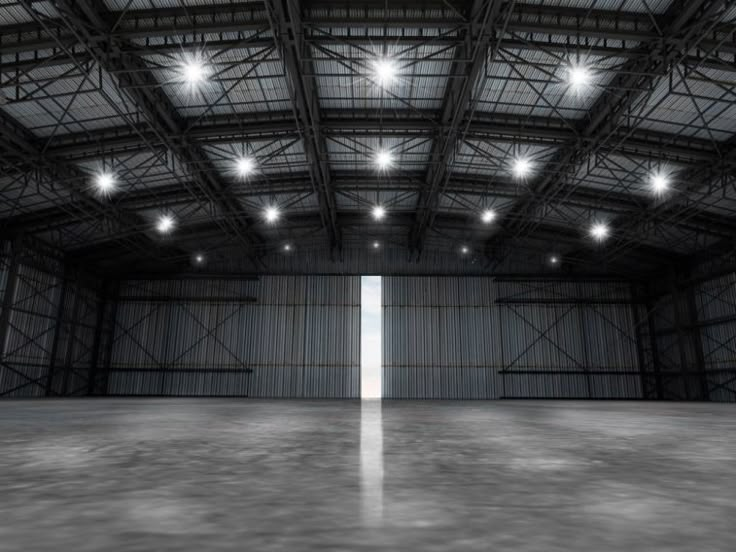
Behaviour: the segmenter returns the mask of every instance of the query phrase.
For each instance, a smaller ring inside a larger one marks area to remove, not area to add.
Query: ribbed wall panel
[[[470,277],[385,277],[383,281],[383,395],[387,398],[456,399],[486,399],[503,397],[578,398],[642,398],[635,328],[628,284],[613,282],[516,282]]]
[[[205,280],[126,282],[120,290],[121,300],[118,305],[107,392],[114,395],[176,395],[329,398],[358,398],[359,392],[360,277],[318,276],[266,276],[257,281],[235,280]],[[257,297],[257,303],[246,302],[246,297]],[[158,301],[141,300],[156,296]]]
[[[64,287],[60,263],[33,251],[22,249],[17,252],[18,264],[14,296],[10,298],[9,323],[2,348],[3,364],[0,368],[0,397],[33,397],[80,394],[87,392],[87,380],[93,357],[92,352],[96,319],[96,293],[84,286],[77,286],[71,281]],[[6,291],[11,249],[3,243],[0,279],[3,298]],[[42,270],[35,265],[47,266],[49,270]],[[74,307],[77,295],[79,295],[78,308]],[[57,269],[59,274],[49,272]]]
[[[702,346],[704,369],[706,373],[709,396],[710,400],[730,402],[736,402],[736,274],[730,273],[719,278],[705,282],[695,288],[695,301],[699,319],[699,333]]]

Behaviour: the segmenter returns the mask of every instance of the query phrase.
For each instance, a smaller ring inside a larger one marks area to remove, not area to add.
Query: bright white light
[[[591,85],[593,76],[589,68],[583,65],[571,65],[568,69],[567,76],[568,84],[574,91],[578,92],[582,91]]]
[[[670,183],[668,176],[663,173],[659,172],[655,173],[651,176],[651,188],[654,194],[659,195],[663,194],[669,189]]]
[[[558,256],[554,255],[552,255],[549,259],[550,264],[555,265],[559,264],[560,260]]]
[[[388,58],[383,58],[374,60],[372,65],[374,78],[375,80],[380,86],[385,87],[391,84],[397,76],[397,67],[394,61]]]
[[[533,165],[531,161],[527,158],[523,157],[520,157],[515,159],[513,164],[512,171],[515,177],[519,179],[522,179],[528,176],[531,172]]]
[[[603,241],[607,237],[609,233],[609,229],[607,225],[603,223],[595,223],[591,228],[590,233],[593,238],[598,241]]]
[[[372,243],[374,249],[376,249],[380,248],[380,243],[378,241],[374,241],[373,244]]]
[[[195,256],[195,260],[196,262],[202,264],[200,263],[204,262],[204,258],[203,255],[199,254]]]
[[[95,184],[99,192],[104,194],[108,194],[114,191],[116,187],[116,183],[115,176],[111,173],[106,172],[98,174],[95,180]]]
[[[377,166],[381,170],[385,170],[391,167],[393,163],[393,156],[391,152],[384,150],[380,150],[375,156],[374,160]]]
[[[360,372],[361,386],[361,399],[381,399],[381,392],[382,360],[381,356],[382,346],[382,280],[380,276],[361,276],[361,302],[360,306],[361,316],[360,332],[361,336],[361,368]]]
[[[280,212],[278,208],[274,206],[270,206],[265,209],[264,215],[267,222],[272,223],[276,222],[280,216]]]
[[[496,215],[495,211],[491,209],[487,209],[482,213],[481,218],[482,222],[487,224],[492,222],[495,219]]]
[[[372,215],[375,220],[382,220],[385,216],[386,212],[384,208],[382,206],[378,205],[374,207],[372,211]]]
[[[283,250],[286,252],[290,252],[292,249],[292,248],[291,244],[288,244],[288,243],[283,246]]]
[[[159,219],[156,227],[159,232],[163,234],[168,233],[172,231],[175,225],[175,221],[172,215],[162,215]]]
[[[182,67],[182,76],[188,85],[196,85],[205,80],[207,72],[204,64],[201,59],[194,57],[196,58],[190,58]]]
[[[235,166],[237,174],[242,178],[245,178],[253,172],[255,168],[255,160],[249,157],[240,157],[236,162],[236,166]]]
[[[463,255],[468,254],[470,250],[468,246],[464,245],[463,245],[460,250]]]

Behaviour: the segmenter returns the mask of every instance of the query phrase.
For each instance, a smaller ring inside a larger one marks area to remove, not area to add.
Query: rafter
[[[238,207],[234,199],[230,197],[227,185],[219,179],[204,151],[195,143],[173,140],[170,136],[184,136],[184,126],[170,101],[160,89],[150,71],[139,59],[125,53],[125,42],[106,33],[110,28],[110,16],[99,3],[93,3],[83,0],[72,2],[59,0],[56,5],[69,30],[74,31],[96,63],[118,78],[121,86],[131,98],[144,117],[150,129],[158,137],[158,142],[194,171],[193,182],[197,187],[191,191],[194,198],[202,196],[220,208],[225,215],[220,221],[221,229],[236,238],[249,254],[253,255],[255,247],[262,239],[250,230],[247,218],[236,215]],[[45,23],[43,16],[37,13],[28,0],[21,0],[27,11],[41,23]]]
[[[315,89],[314,79],[304,75],[304,69],[313,74],[311,63],[304,63],[305,45],[303,38],[300,7],[291,0],[265,0],[273,33],[286,69],[287,77],[295,102],[295,117],[298,123],[298,131],[303,138],[313,184],[318,193],[321,216],[330,236],[331,250],[341,251],[341,238],[337,220],[336,202],[330,179],[330,169],[326,154],[327,148],[321,132],[321,122],[319,101]]]
[[[612,143],[621,120],[632,116],[637,108],[651,94],[662,75],[672,72],[672,65],[688,51],[695,47],[717,24],[726,3],[722,0],[704,0],[692,1],[677,0],[663,19],[670,22],[664,31],[663,36],[646,44],[641,57],[627,62],[615,78],[611,88],[620,91],[617,95],[604,92],[589,112],[591,116],[576,133],[585,140],[577,140],[559,151],[549,165],[553,167],[540,182],[531,184],[531,193],[521,201],[506,215],[502,231],[486,243],[486,253],[498,266],[511,251],[515,241],[533,232],[538,222],[530,215],[542,205],[563,201],[565,196],[576,187],[568,182],[580,165],[606,145]]]

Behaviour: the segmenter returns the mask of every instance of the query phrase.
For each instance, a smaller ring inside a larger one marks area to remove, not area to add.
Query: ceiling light
[[[244,178],[251,174],[254,171],[256,164],[254,159],[250,157],[240,157],[236,162],[235,166],[237,174],[242,178]]]
[[[384,87],[390,85],[396,77],[397,73],[397,67],[395,62],[388,58],[383,58],[374,60],[372,66],[374,79],[380,86]]]
[[[203,263],[204,261],[204,257],[202,254],[199,254],[195,255],[195,262],[199,264]]]
[[[374,207],[372,211],[372,215],[375,220],[382,220],[385,216],[386,212],[383,206],[378,205]]]
[[[292,248],[291,244],[287,244],[289,243],[285,244],[284,243],[283,249],[285,252],[289,252],[293,249]]]
[[[607,225],[603,223],[595,223],[591,228],[590,233],[593,238],[598,241],[603,241],[609,234],[609,229]]]
[[[264,216],[267,222],[272,223],[276,222],[280,216],[280,212],[278,208],[274,206],[270,206],[265,209]]]
[[[570,87],[575,91],[581,91],[583,90],[591,85],[593,76],[589,68],[583,65],[572,65],[568,68],[567,75],[567,81]]]
[[[382,150],[377,152],[374,159],[375,163],[380,170],[385,170],[391,167],[393,163],[393,156],[390,151]]]
[[[495,211],[491,209],[487,209],[482,213],[481,218],[482,222],[487,224],[492,222],[495,219],[496,215]]]
[[[206,257],[204,253],[200,252],[195,252],[192,256],[192,261],[195,266],[203,266],[206,262]]]
[[[558,256],[554,255],[552,255],[551,257],[550,255],[549,261],[551,265],[557,265],[560,263],[560,259]]]
[[[667,175],[661,172],[657,172],[652,175],[650,180],[652,192],[657,195],[660,195],[666,192],[669,188],[670,184],[670,180]]]
[[[512,168],[513,173],[516,178],[521,179],[526,178],[531,172],[533,164],[528,158],[523,157],[515,158]]]
[[[116,182],[114,174],[106,172],[104,172],[97,175],[95,180],[95,184],[99,192],[104,194],[108,194],[114,191],[116,186]]]
[[[460,252],[464,255],[468,254],[470,251],[469,247],[465,245],[464,245],[460,247]]]
[[[207,73],[205,65],[199,57],[195,57],[187,60],[182,67],[181,72],[185,82],[190,85],[196,85],[205,80]]]
[[[372,245],[374,249],[376,249],[380,248],[380,243],[378,241],[374,241]]]
[[[161,215],[156,226],[157,230],[162,234],[166,234],[172,231],[175,225],[175,221],[172,215]]]

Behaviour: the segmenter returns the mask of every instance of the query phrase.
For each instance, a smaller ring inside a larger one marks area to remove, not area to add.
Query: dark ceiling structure
[[[275,0],[234,2],[219,0],[3,0],[0,4],[0,227],[3,237],[26,235],[100,271],[183,270],[206,259],[209,269],[249,272],[400,271],[415,265],[417,271],[472,271],[485,273],[563,267],[570,271],[645,272],[701,254],[733,250],[736,204],[736,5],[726,0],[380,1]]]

